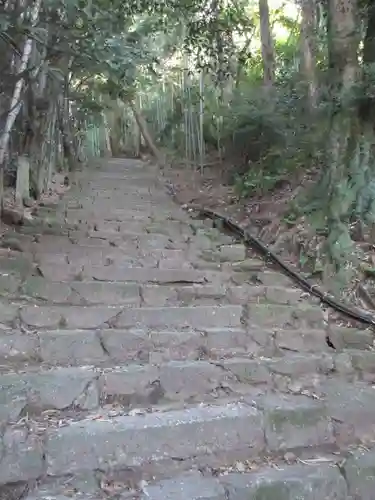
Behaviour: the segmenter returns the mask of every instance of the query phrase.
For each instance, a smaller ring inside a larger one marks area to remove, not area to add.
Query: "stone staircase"
[[[78,185],[55,207],[41,207],[35,223],[3,237],[0,258],[0,430],[0,500],[136,499],[165,500],[214,500],[375,499],[375,451],[371,450],[375,434],[375,357],[372,332],[336,327],[328,329],[333,348],[327,342],[327,329],[320,306],[283,275],[265,267],[263,261],[248,257],[245,247],[212,227],[211,221],[193,220],[168,197],[156,168],[133,160],[110,160],[105,166],[80,173]]]

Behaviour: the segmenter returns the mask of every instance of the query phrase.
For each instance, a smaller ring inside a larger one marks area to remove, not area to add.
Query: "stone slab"
[[[210,477],[203,477],[201,474],[192,472],[175,478],[161,481],[155,484],[147,485],[144,490],[140,500],[224,500],[228,500],[224,487],[219,482],[217,479]]]
[[[349,497],[345,480],[336,466],[329,465],[316,466],[310,465],[285,466],[279,469],[272,468],[264,469],[257,473],[231,474],[219,478],[219,482],[224,486],[229,500],[321,500],[349,500]]]
[[[353,452],[345,462],[343,468],[346,480],[348,484],[350,494],[355,498],[362,500],[371,500],[374,498],[375,486],[375,451],[373,450],[365,451],[367,450],[359,450]]]
[[[230,450],[247,449],[249,456],[258,454],[264,447],[263,427],[261,414],[253,408],[240,404],[231,404],[226,406],[194,408],[164,413],[152,413],[141,416],[130,416],[118,417],[108,420],[90,420],[72,423],[65,427],[47,432],[45,449],[48,475],[55,475],[72,473],[82,470],[107,470],[113,467],[126,467],[139,466],[147,462],[162,462],[173,457],[177,457],[182,460],[193,456],[198,457],[214,453],[218,454]]]
[[[116,317],[122,310],[120,307],[106,306],[42,306],[35,305],[22,307],[20,311],[20,317],[22,322],[30,327],[37,328],[74,329],[93,329],[103,327],[112,319]]]
[[[45,466],[43,452],[43,444],[41,438],[33,434],[31,434],[25,429],[7,429],[3,435],[0,442],[0,485],[7,483],[36,479],[42,476],[45,470]]]
[[[213,278],[218,278],[218,275],[191,270],[186,270],[152,269],[148,269],[140,267],[127,268],[121,267],[112,267],[100,267],[92,269],[92,278],[98,281],[115,281],[146,283],[158,283],[163,285],[176,284],[188,284],[199,283],[201,284],[212,281]]]
[[[102,346],[100,337],[98,332],[90,330],[58,330],[54,331],[39,332],[39,343],[40,347],[39,354],[41,360],[49,364],[56,365],[62,364],[79,365],[102,363],[109,358]]]
[[[139,327],[151,327],[158,328],[162,327],[171,328],[181,328],[185,327],[196,328],[223,327],[240,327],[242,323],[242,306],[228,306],[219,307],[211,306],[181,307],[147,308],[133,308],[123,310],[118,316],[116,320],[116,327],[122,328]]]

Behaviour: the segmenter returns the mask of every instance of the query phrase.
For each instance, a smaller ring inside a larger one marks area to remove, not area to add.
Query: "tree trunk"
[[[24,84],[24,80],[21,76],[16,82],[13,93],[8,114],[6,120],[5,125],[0,137],[0,218],[3,209],[4,199],[4,163],[8,147],[11,131],[22,105],[21,98]],[[27,38],[24,45],[22,55],[17,73],[21,75],[27,68],[33,45],[33,38]],[[32,28],[36,25],[41,7],[42,0],[36,0],[31,12],[30,21]]]
[[[106,147],[105,156],[108,157],[112,157],[113,155],[111,142],[110,133],[108,122],[105,112],[102,112],[103,124],[105,140]]]
[[[264,76],[264,84],[267,86],[272,86],[274,82],[275,78],[274,44],[273,41],[270,23],[269,12],[268,0],[259,0],[260,33],[261,41],[262,53]]]
[[[64,158],[67,160],[69,173],[76,170],[77,164],[75,156],[76,156],[73,147],[70,131],[67,124],[65,122],[63,115],[60,109],[58,112],[59,128],[60,128],[62,145]]]
[[[357,86],[364,83],[358,62],[359,38],[358,0],[329,0],[328,24],[331,95],[332,108],[326,152],[326,166],[323,172],[321,181],[318,187],[320,194],[318,201],[323,222],[328,228],[327,248],[328,260],[326,276],[335,276],[337,282],[343,284],[347,282],[354,266],[356,253],[353,249],[349,229],[350,223],[354,217],[362,222],[373,224],[375,220],[375,168],[373,147],[374,141],[374,125],[369,114],[370,105],[366,105],[367,115],[361,112],[362,103],[357,97]],[[368,8],[368,24],[363,53],[367,53],[368,44],[374,43],[374,10],[372,6]],[[375,54],[369,50],[372,60]]]
[[[311,112],[316,108],[317,100],[317,87],[316,64],[316,0],[302,0],[301,44],[302,52],[302,69],[304,79],[307,86],[308,101]]]
[[[373,1],[368,0],[367,5],[367,27],[364,40],[363,53],[364,72],[363,79],[364,87],[363,98],[360,104],[360,117],[370,123],[372,122],[375,128],[375,99],[373,93],[373,66],[375,63],[375,5]]]
[[[240,51],[238,57],[236,70],[235,83],[235,88],[238,89],[240,85],[241,79],[243,73],[244,65],[246,64],[247,58],[247,54],[253,37],[249,37],[246,41],[243,47]]]
[[[147,146],[150,150],[156,159],[160,166],[165,165],[165,159],[163,155],[159,150],[154,143],[148,130],[147,124],[142,115],[138,109],[134,101],[130,101],[129,104],[133,112],[136,121],[138,126]]]

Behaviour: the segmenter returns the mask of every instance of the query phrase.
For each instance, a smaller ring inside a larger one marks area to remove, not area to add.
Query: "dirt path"
[[[40,221],[6,237],[2,244],[19,250],[2,250],[0,257],[0,413],[2,438],[0,442],[0,500],[136,499],[167,500],[216,500],[375,499],[375,452],[370,449],[375,436],[375,356],[372,333],[338,328],[330,332],[337,349],[328,346],[322,309],[282,275],[264,267],[263,262],[248,257],[244,247],[210,226],[210,221],[192,220],[168,195],[155,167],[128,160],[112,160],[100,168],[81,173],[78,187],[69,192],[58,207],[40,208]]]

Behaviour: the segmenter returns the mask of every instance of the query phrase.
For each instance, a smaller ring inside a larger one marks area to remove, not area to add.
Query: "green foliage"
[[[306,111],[306,103],[303,88],[299,94],[296,89],[290,89],[286,86],[280,86],[274,89],[265,91],[262,87],[255,88],[251,86],[235,95],[230,110],[225,114],[223,127],[226,149],[229,155],[236,160],[237,168],[233,170],[237,188],[243,196],[258,195],[273,189],[282,179],[310,166],[312,159],[317,157],[316,152],[323,141],[322,124],[326,120],[324,110],[317,112],[314,122]]]

